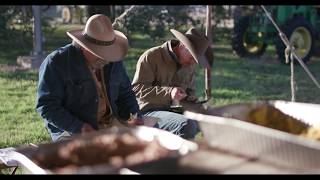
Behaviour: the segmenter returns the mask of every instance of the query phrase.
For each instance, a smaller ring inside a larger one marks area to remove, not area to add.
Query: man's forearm
[[[58,128],[72,133],[80,133],[83,125],[83,122],[78,119],[78,118],[74,116],[68,111],[63,107],[59,106],[51,105],[42,105],[37,108],[37,110],[43,119],[44,118],[48,123],[52,124]]]

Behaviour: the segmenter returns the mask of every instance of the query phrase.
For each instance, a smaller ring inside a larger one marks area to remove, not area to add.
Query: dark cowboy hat
[[[198,31],[194,28],[190,28],[185,34],[173,29],[170,29],[170,30],[173,34],[180,42],[184,44],[186,48],[190,51],[191,54],[194,58],[198,64],[205,68],[210,68],[210,66],[207,59],[205,55],[205,53],[209,46],[209,41],[207,37],[203,34]]]
[[[107,16],[101,14],[97,14],[90,17],[87,21],[84,29],[73,30],[67,32],[67,35],[84,48],[98,57],[107,61],[112,62],[118,61],[122,60],[125,55],[127,54],[129,45],[128,44],[128,40],[126,36],[122,33],[118,31],[113,29],[112,24],[110,20]]]

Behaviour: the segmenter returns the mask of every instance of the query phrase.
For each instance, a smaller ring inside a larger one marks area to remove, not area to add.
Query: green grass
[[[28,47],[24,47],[23,45],[19,45],[7,43],[0,43],[0,47],[2,48],[2,53],[0,53],[0,64],[3,65],[16,65],[16,61],[18,55],[19,56],[29,55],[32,48]],[[19,46],[19,48],[16,47]]]
[[[214,54],[214,63],[212,71],[212,106],[218,106],[248,101],[269,99],[290,101],[291,97],[290,86],[290,67],[278,62],[275,58],[275,51],[273,47],[269,47],[266,54],[259,59],[248,59],[240,58],[233,54],[231,48],[229,41],[215,43]],[[35,110],[36,86],[37,86],[38,74],[34,71],[22,71],[18,72],[0,72],[0,100],[1,104],[0,109],[0,148],[14,146],[18,146],[23,144],[48,142],[50,139],[46,131],[42,120]],[[140,55],[147,49],[155,45],[160,45],[153,41],[147,35],[135,35],[130,38],[131,47],[124,61],[130,78],[132,79],[135,71],[137,61]],[[316,103],[320,103],[320,91],[312,82],[300,66],[296,66],[296,78],[298,90],[297,89],[296,100],[300,102]],[[44,46],[46,51],[51,51],[72,41],[65,34],[65,29],[74,29],[75,27],[67,27],[63,26],[56,30],[54,34],[49,34],[45,35],[47,40]],[[10,48],[0,54],[0,63],[5,64],[14,65],[17,56],[27,53],[28,49]],[[202,69],[198,68],[197,85],[197,95],[203,97],[204,95],[204,73]],[[309,65],[310,69],[320,82],[320,75],[319,71],[320,67],[319,57],[314,57]],[[5,47],[0,48],[5,50]]]
[[[33,142],[41,142],[49,140],[47,133],[44,128],[43,122],[35,111],[36,84],[37,82],[37,73],[33,71],[23,72],[8,73],[0,72],[0,101],[2,102],[0,108],[0,115],[1,113],[0,122],[1,123],[0,130],[0,147],[16,146]]]
[[[273,49],[268,50],[267,54],[259,59],[247,60],[249,59],[241,59],[231,53],[231,47],[226,45],[218,46],[215,50],[215,60],[212,78],[212,91],[215,104],[219,105],[239,102],[268,99],[291,100],[290,75],[291,75],[290,66],[282,64],[275,59],[274,54],[268,53],[274,51]],[[320,103],[320,91],[313,83],[302,68],[299,66],[295,66],[295,77],[297,85],[296,100],[300,102]],[[316,78],[320,81],[320,75],[317,70],[320,68],[319,57],[313,58],[309,66],[310,71],[314,74]]]

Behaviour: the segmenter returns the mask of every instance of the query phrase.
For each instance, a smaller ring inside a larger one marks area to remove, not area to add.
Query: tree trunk
[[[32,6],[33,14],[34,18],[33,39],[33,55],[41,55],[42,53],[42,38],[41,25],[41,21],[40,16],[41,18],[40,11],[40,6]]]

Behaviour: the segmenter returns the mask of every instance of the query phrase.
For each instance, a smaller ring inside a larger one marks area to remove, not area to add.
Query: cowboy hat
[[[88,51],[101,59],[111,62],[120,61],[127,54],[129,45],[127,37],[119,31],[113,29],[112,24],[109,18],[102,14],[97,14],[90,17],[87,21],[84,29],[82,29],[67,31],[67,35],[73,40]]]
[[[185,34],[173,29],[170,29],[170,30],[175,37],[182,43],[183,43],[186,48],[187,48],[198,64],[199,64],[205,68],[210,68],[210,66],[206,57],[205,53],[209,46],[209,41],[207,37],[199,32],[194,28],[190,28]]]

